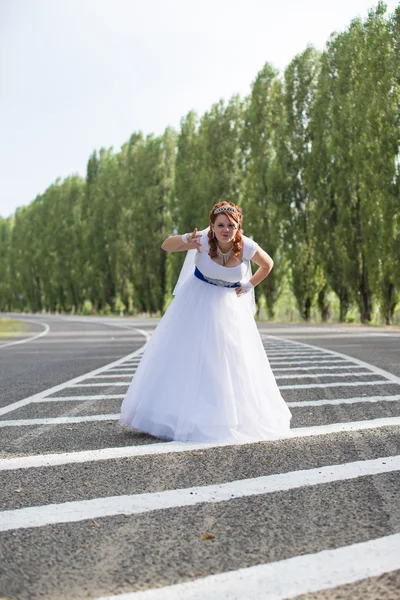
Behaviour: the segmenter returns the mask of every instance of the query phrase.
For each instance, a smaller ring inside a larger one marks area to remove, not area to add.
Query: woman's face
[[[233,223],[229,219],[226,214],[221,213],[217,217],[213,227],[217,241],[223,244],[227,244],[233,241],[237,231],[237,225]]]

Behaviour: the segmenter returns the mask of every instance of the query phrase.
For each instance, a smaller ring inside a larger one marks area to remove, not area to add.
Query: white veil
[[[189,277],[193,275],[195,268],[195,260],[197,249],[193,249],[186,252],[186,256],[175,287],[172,293],[175,296],[179,290]],[[198,232],[203,236],[205,234],[207,235],[209,230],[209,226],[207,228]]]

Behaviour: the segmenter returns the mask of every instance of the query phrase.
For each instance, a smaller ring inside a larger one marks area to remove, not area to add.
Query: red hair
[[[209,255],[213,258],[217,258],[217,239],[213,235],[212,228],[218,215],[222,214],[228,217],[229,221],[237,227],[237,231],[233,243],[233,255],[236,260],[240,258],[243,244],[242,239],[242,212],[240,208],[232,202],[223,201],[215,204],[209,213],[210,229],[208,233],[209,243],[210,248]],[[213,214],[215,210],[224,206],[232,206],[237,212],[226,211],[222,211],[217,214]]]

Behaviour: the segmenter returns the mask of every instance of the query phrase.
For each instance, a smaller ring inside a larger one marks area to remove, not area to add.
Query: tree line
[[[234,201],[244,209],[244,233],[252,237],[275,259],[273,272],[256,289],[257,301],[272,319],[285,285],[289,288],[302,319],[309,320],[315,308],[323,321],[330,319],[332,295],[338,300],[339,320],[346,321],[350,309],[355,306],[363,324],[371,321],[376,306],[384,322],[391,324],[400,300],[400,5],[390,16],[381,1],[365,19],[355,18],[345,31],[332,34],[322,54],[310,46],[294,58],[281,75],[269,62],[256,76],[248,96],[217,102],[202,117],[191,111],[181,121],[179,132],[169,128],[161,136],[134,133],[118,152],[103,148],[89,156],[86,178],[75,175],[54,182],[47,190],[7,219],[0,218],[0,310],[59,311],[85,313],[161,313],[167,306],[184,257],[183,253],[167,254],[159,249],[162,242],[169,234],[207,227],[210,207],[220,200]]]

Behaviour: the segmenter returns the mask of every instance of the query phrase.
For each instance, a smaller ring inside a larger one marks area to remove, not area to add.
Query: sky
[[[160,134],[169,126],[179,129],[180,119],[192,109],[201,115],[222,98],[228,100],[233,94],[248,95],[254,78],[267,61],[282,73],[294,56],[311,44],[321,51],[333,31],[344,31],[355,17],[367,18],[368,10],[376,6],[377,0],[336,0],[332,2],[316,0],[0,0],[0,216],[7,217],[45,191],[58,177],[63,178],[76,173],[85,176],[87,160],[94,149],[113,147],[116,153],[135,131]],[[393,12],[399,0],[387,0],[388,13]]]

